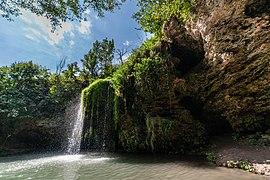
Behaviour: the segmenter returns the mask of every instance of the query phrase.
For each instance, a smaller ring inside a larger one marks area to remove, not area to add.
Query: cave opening
[[[184,96],[181,100],[180,102],[185,108],[189,110],[191,114],[195,119],[200,121],[205,127],[207,131],[207,133],[211,136],[220,136],[228,134],[230,134],[233,132],[231,127],[228,121],[227,121],[218,113],[214,112],[210,110],[205,110],[204,105],[203,103],[196,99],[192,97],[188,96]]]

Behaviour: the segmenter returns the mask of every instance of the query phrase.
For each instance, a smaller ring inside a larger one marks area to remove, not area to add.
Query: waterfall
[[[71,109],[72,110],[69,114],[68,118],[70,122],[71,127],[70,128],[70,132],[68,136],[68,143],[66,151],[66,153],[71,154],[76,154],[80,152],[81,141],[83,125],[84,118],[83,107],[81,97],[80,100],[76,103],[75,103]]]

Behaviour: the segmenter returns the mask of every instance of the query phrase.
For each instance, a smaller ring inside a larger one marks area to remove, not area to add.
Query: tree
[[[121,49],[117,49],[116,52],[117,56],[118,54],[118,59],[121,65],[123,65],[125,58],[124,60],[125,55],[127,55],[129,51],[127,49],[123,48]]]
[[[78,66],[77,62],[75,62],[67,65],[68,69],[64,71],[63,72],[64,76],[67,78],[73,79],[76,80],[76,73],[77,75],[80,71],[79,67]]]
[[[100,76],[104,78],[112,75],[114,70],[113,71],[113,67],[114,51],[115,51],[114,44],[114,40],[109,40],[106,38],[107,39],[103,39],[103,40],[100,45],[101,45],[100,57],[100,63],[101,69]]]
[[[137,4],[140,9],[138,12],[133,15],[133,18],[141,25],[141,29],[145,30],[144,31],[152,33],[159,36],[162,34],[162,29],[163,23],[167,20],[172,16],[175,16],[180,19],[184,22],[189,14],[190,10],[190,8],[196,4],[197,0],[154,0],[156,1],[150,0],[138,0]]]
[[[114,70],[113,69],[114,49],[115,51],[114,44],[114,40],[108,40],[107,38],[100,41],[95,41],[93,44],[93,48],[89,50],[89,52],[83,57],[85,58],[80,61],[83,63],[83,69],[82,74],[88,79],[96,79],[100,77],[103,78],[110,76],[111,76]]]
[[[85,18],[85,14],[86,9],[92,8],[93,10],[97,12],[99,16],[103,16],[105,11],[112,11],[120,6],[126,0],[82,0],[84,1],[76,0],[20,0],[1,0],[0,5],[0,12],[3,17],[9,20],[12,20],[12,16],[18,16],[21,14],[21,10],[28,10],[35,14],[39,16],[43,16],[49,19],[54,30],[57,26],[61,26],[61,22],[65,22],[68,20],[77,20],[79,21]]]
[[[32,63],[32,61],[28,61],[30,62],[14,63],[9,67],[2,67],[0,70],[0,77],[1,75],[0,82],[1,86],[0,87],[0,112],[5,113],[9,116],[15,117],[20,115],[21,116],[27,116],[39,113],[42,108],[44,104],[42,104],[46,98],[45,98],[49,93],[49,83],[48,78],[50,74],[48,73],[47,69],[41,67]]]
[[[83,87],[82,88],[82,83],[79,79],[79,76],[80,70],[77,64],[77,62],[73,62],[75,63],[68,64],[66,70],[62,70],[59,74],[55,73],[50,76],[50,93],[47,99],[49,99],[51,104],[48,108],[52,112],[62,112],[72,99],[78,95],[81,91]]]
[[[59,65],[58,63],[56,69],[56,74],[60,75],[64,68],[66,64],[67,57],[66,56],[64,57],[60,57]]]
[[[96,79],[98,76],[99,67],[98,64],[98,52],[100,51],[99,48],[99,43],[97,40],[94,44],[93,42],[93,48],[89,50],[89,51],[85,56],[84,54],[84,59],[81,60],[82,64],[83,62],[83,67],[82,74],[85,80],[90,79]]]

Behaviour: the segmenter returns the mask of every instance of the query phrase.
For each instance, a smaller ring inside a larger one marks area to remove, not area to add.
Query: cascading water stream
[[[77,102],[73,109],[73,113],[71,117],[71,125],[72,125],[71,129],[72,129],[70,134],[68,137],[68,143],[66,151],[67,154],[76,154],[80,152],[81,141],[83,125],[84,117],[83,107],[81,97],[80,100],[78,103]]]

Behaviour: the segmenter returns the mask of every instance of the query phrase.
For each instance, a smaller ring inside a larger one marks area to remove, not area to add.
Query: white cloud
[[[46,18],[41,16],[36,16],[36,15],[25,11],[21,17],[21,19],[25,22],[29,24],[36,25],[39,27],[37,28],[28,28],[27,31],[26,29],[28,38],[29,38],[31,34],[31,37],[38,38],[42,38],[48,42],[51,45],[59,44],[61,40],[62,40],[65,38],[64,34],[69,34],[69,35],[72,40],[75,36],[75,35],[73,32],[74,27],[72,23],[70,22],[66,22],[62,24],[62,28],[58,28],[53,32],[51,31],[52,29],[51,23],[49,22],[51,21]]]
[[[31,40],[35,41],[39,43],[40,41],[41,36],[42,36],[40,32],[35,29],[31,28],[25,28],[22,30],[26,31],[25,37]]]
[[[73,38],[75,37],[74,31],[73,33],[71,30],[70,35],[70,37]]]
[[[79,28],[78,26],[78,31],[83,34],[87,34],[90,33],[90,29],[92,25],[90,21],[82,21],[80,24]]]
[[[37,38],[29,34],[26,34],[25,37],[31,40],[38,42],[40,42]]]
[[[125,61],[132,55],[131,51],[130,53],[126,53],[123,57],[124,62]]]
[[[32,24],[32,20],[27,16],[25,16],[24,14],[20,16],[21,19],[28,24]]]
[[[35,29],[32,28],[28,30],[32,32],[31,33],[37,37],[41,37],[42,36],[40,32]]]
[[[97,20],[101,18],[97,15],[94,15],[94,18]]]
[[[72,39],[70,42],[69,40],[69,45],[72,47],[75,43]]]
[[[86,9],[84,12],[84,13],[89,15],[91,13],[90,9]]]
[[[72,33],[73,25],[72,23],[68,22],[62,24],[62,28],[58,28],[54,31],[56,32],[51,32],[51,28],[52,28],[49,20],[44,17],[38,16],[34,16],[34,22],[38,25],[45,36],[44,37],[44,38],[48,43],[52,45],[57,44],[59,44],[60,40],[64,39],[64,34],[67,33],[71,34]]]
[[[53,33],[49,32],[52,30],[48,29],[44,29],[45,34],[47,31],[48,36],[47,40],[51,45],[58,44],[59,44],[60,40],[64,39],[65,32],[66,34],[67,32],[70,36],[71,31],[72,33],[73,25],[70,23],[66,23],[61,26],[63,27],[58,29]]]
[[[123,44],[123,45],[128,46],[130,45],[130,41],[126,40]]]

